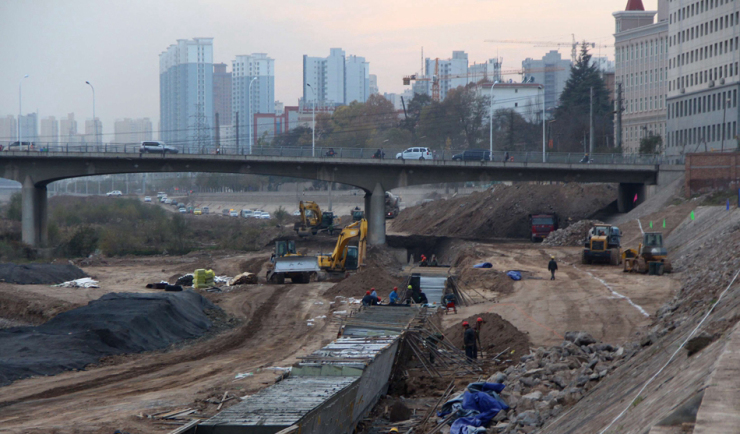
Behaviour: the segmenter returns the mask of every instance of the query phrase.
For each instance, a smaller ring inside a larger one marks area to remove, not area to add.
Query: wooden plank
[[[228,391],[225,391],[220,403],[219,404],[217,408],[217,411],[220,410],[223,404],[224,403],[228,393]]]
[[[174,430],[169,432],[169,434],[183,434],[190,430],[192,428],[196,426],[200,421],[200,419],[195,419],[178,428]]]

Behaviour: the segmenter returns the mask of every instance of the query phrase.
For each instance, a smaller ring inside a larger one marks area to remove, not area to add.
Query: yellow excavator
[[[295,223],[294,229],[300,237],[304,237],[317,234],[319,230],[332,228],[335,221],[335,217],[333,212],[322,212],[319,206],[316,202],[311,201],[301,202],[299,204],[300,222]]]
[[[626,272],[649,273],[659,275],[672,272],[672,265],[667,258],[667,251],[663,245],[663,234],[656,232],[643,233],[643,240],[639,245],[637,249],[628,249],[623,252],[624,270]]]
[[[368,224],[366,219],[362,219],[353,223],[342,229],[333,252],[331,255],[322,255],[318,256],[318,260],[319,268],[328,272],[342,272],[359,269],[362,265],[366,252],[366,240]]]

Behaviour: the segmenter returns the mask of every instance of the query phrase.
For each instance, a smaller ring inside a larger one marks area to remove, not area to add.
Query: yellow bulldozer
[[[643,240],[639,245],[637,249],[628,249],[623,252],[624,272],[648,273],[658,275],[672,272],[672,266],[670,262],[667,258],[667,251],[663,245],[663,234],[656,232],[643,233]]]

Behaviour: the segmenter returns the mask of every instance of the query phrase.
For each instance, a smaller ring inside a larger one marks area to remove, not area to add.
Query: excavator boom
[[[364,260],[366,252],[367,220],[362,218],[361,220],[353,223],[344,228],[339,236],[333,252],[330,256],[319,256],[319,267],[328,271],[345,271],[349,269],[356,269],[360,267]],[[357,245],[351,245],[356,241]]]

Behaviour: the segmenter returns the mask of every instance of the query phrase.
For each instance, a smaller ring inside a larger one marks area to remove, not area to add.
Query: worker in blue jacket
[[[396,287],[395,286],[389,296],[389,304],[392,305],[396,305],[399,299],[399,297],[397,291],[398,288]]]

